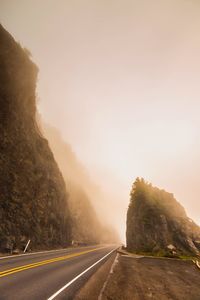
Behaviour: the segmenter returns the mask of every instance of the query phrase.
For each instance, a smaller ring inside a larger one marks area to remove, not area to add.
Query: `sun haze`
[[[199,177],[200,161],[200,92],[199,88],[200,66],[200,34],[199,1],[170,0],[134,1],[125,0],[97,1],[88,0],[84,1],[55,1],[51,0],[35,1],[17,0],[19,1],[0,0],[0,17],[2,24],[22,46],[30,50],[33,60],[40,69],[37,91],[38,95],[38,107],[43,119],[61,132],[64,141],[70,143],[77,156],[87,169],[90,176],[100,187],[104,195],[102,209],[104,217],[112,222],[124,240],[125,218],[131,185],[137,176],[141,176],[155,185],[174,193],[175,197],[184,205],[189,216],[200,224],[200,181]]]

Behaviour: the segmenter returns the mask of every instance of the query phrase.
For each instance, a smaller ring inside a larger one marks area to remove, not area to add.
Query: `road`
[[[114,245],[107,245],[105,246],[95,246],[75,248],[70,248],[61,250],[36,253],[0,258],[0,300],[47,300],[73,299],[75,294],[84,284],[87,280],[107,258],[111,256],[116,246]]]

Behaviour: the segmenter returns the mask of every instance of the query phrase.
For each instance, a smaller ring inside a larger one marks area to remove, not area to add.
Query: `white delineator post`
[[[31,240],[29,239],[25,247],[24,252],[25,253],[29,245]]]

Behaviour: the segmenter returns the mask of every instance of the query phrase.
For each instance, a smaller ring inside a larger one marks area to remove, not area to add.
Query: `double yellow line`
[[[102,249],[103,248],[95,248],[95,249],[84,251],[76,253],[70,254],[63,256],[50,259],[33,263],[31,264],[24,265],[7,270],[1,271],[0,273],[0,277],[4,277],[15,273],[30,269],[34,268],[48,264],[60,261],[69,259],[75,257],[79,256]]]

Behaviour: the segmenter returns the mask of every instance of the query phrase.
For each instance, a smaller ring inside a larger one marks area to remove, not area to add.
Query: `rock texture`
[[[135,252],[142,252],[161,255],[162,256],[198,255],[200,249],[199,245],[200,237],[200,228],[192,220],[188,218],[183,207],[177,202],[172,194],[154,187],[150,184],[147,183],[142,179],[137,178],[131,191],[131,197],[127,215],[127,230],[126,234],[127,240],[127,250]]]
[[[39,130],[35,119],[36,111],[36,97],[35,90],[38,70],[34,63],[30,60],[29,55],[10,35],[1,25],[0,28],[0,140],[0,251],[12,248],[22,248],[29,238],[31,240],[31,248],[43,248],[69,245],[71,241],[71,224],[67,200],[67,195],[64,181],[52,154],[47,141],[41,134]]]

